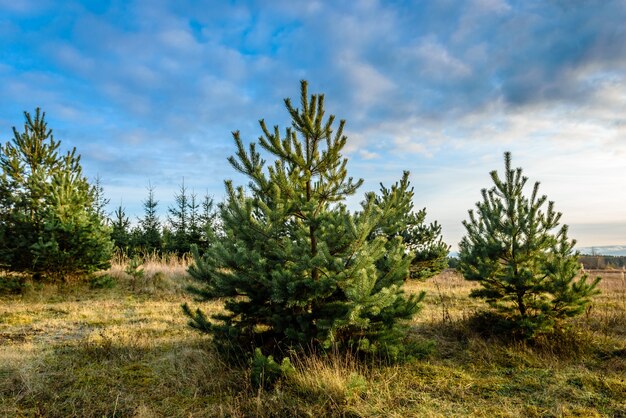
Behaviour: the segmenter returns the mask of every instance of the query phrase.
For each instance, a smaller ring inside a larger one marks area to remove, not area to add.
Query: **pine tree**
[[[232,345],[245,349],[260,347],[269,350],[284,347],[327,347],[352,348],[363,352],[384,353],[394,358],[403,349],[404,323],[416,313],[423,295],[406,295],[402,290],[413,256],[404,243],[400,232],[412,206],[408,175],[390,189],[382,188],[382,196],[368,193],[360,211],[351,214],[343,202],[347,196],[354,194],[363,182],[347,176],[347,160],[340,154],[348,139],[343,134],[344,120],[333,130],[334,116],[324,117],[324,95],[308,95],[304,80],[301,86],[301,109],[295,108],[288,98],[284,101],[293,122],[282,138],[278,126],[269,131],[264,121],[259,121],[263,134],[258,144],[276,160],[267,169],[254,143],[246,150],[238,132],[233,133],[238,153],[228,160],[234,168],[251,179],[248,192],[226,180],[227,199],[220,207],[222,235],[190,269],[191,276],[203,284],[192,291],[202,298],[225,298],[225,311],[209,320],[201,310],[193,312],[185,305],[185,311],[191,318],[191,326],[214,334],[214,340],[222,349]]]
[[[219,233],[218,217],[218,213],[215,206],[213,197],[206,192],[201,204],[201,211],[198,218],[200,229],[200,239],[197,247],[202,251],[207,248]]]
[[[9,270],[66,279],[83,275],[99,269],[108,267],[112,246],[109,236],[109,231],[98,214],[93,190],[82,173],[80,158],[75,149],[60,156],[60,141],[55,140],[51,129],[48,129],[44,113],[37,109],[34,118],[26,111],[24,130],[21,134],[13,127],[14,138],[0,148],[0,166],[2,170],[0,181],[0,235],[3,239],[0,245],[0,261]]]
[[[106,198],[104,193],[104,189],[100,175],[97,175],[94,180],[94,184],[92,188],[93,197],[94,203],[94,211],[105,223],[108,222],[108,217],[106,211],[106,206],[110,203],[110,199]]]
[[[579,314],[590,301],[590,297],[598,292],[596,288],[599,278],[588,284],[586,275],[580,276],[581,266],[573,249],[576,242],[568,240],[566,224],[556,231],[562,214],[554,211],[554,202],[548,202],[545,195],[539,196],[539,182],[535,183],[530,196],[523,195],[527,178],[523,176],[521,168],[511,169],[511,155],[507,152],[505,156],[505,168],[503,180],[494,169],[490,174],[495,186],[489,190],[482,189],[482,202],[476,203],[476,212],[469,210],[470,220],[463,223],[467,231],[460,244],[459,269],[467,280],[477,281],[481,287],[471,292],[473,296],[485,299],[499,317],[515,330],[525,336],[530,337],[538,332],[547,332],[560,325],[563,319]]]
[[[380,229],[388,237],[400,236],[407,247],[413,254],[410,270],[410,278],[424,280],[437,274],[447,267],[447,258],[449,250],[449,246],[443,242],[441,234],[441,227],[436,221],[429,224],[425,224],[426,208],[421,209],[417,212],[413,212],[413,203],[411,199],[406,199],[402,204],[407,206],[404,212],[405,216],[398,219],[388,218],[384,219]],[[406,191],[407,196],[413,196],[413,189],[408,190],[408,176],[406,172],[400,184]],[[375,197],[376,203],[380,205],[385,197],[391,192],[381,184],[382,197]]]
[[[120,202],[120,204],[114,212],[114,218],[110,222],[112,228],[111,237],[114,243],[115,247],[130,254],[131,250],[130,219],[126,216],[125,209]]]
[[[76,166],[70,171],[63,171],[55,174],[52,178],[49,193],[46,197],[48,205],[43,222],[43,229],[36,243],[31,246],[35,269],[50,276],[51,278],[67,280],[80,277],[86,274],[109,267],[113,244],[110,238],[110,231],[96,210],[91,187],[80,172],[80,167]]]
[[[170,236],[167,242],[167,250],[175,253],[181,255],[190,251],[189,232],[189,199],[187,189],[183,179],[178,194],[175,194],[175,206],[168,208],[168,220],[171,227],[170,232]]]
[[[198,197],[196,193],[192,191],[189,197],[189,202],[188,206],[189,214],[189,223],[188,234],[187,238],[189,245],[189,251],[193,245],[197,246],[201,245],[202,241],[202,233],[203,229],[201,216],[200,209],[201,205],[198,201]]]
[[[155,252],[159,254],[162,252],[162,241],[161,224],[157,212],[158,202],[155,198],[154,193],[154,188],[150,183],[148,186],[148,195],[147,199],[143,201],[144,213],[144,217],[138,220],[139,224],[139,227],[136,234],[134,234],[137,238],[135,245],[146,253],[151,253]]]
[[[144,253],[144,233],[140,225],[136,225],[131,228],[130,233],[130,243],[128,252],[128,256],[138,256]]]

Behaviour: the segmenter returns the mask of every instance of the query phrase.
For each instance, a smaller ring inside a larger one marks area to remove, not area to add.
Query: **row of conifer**
[[[99,180],[92,187],[82,172],[76,149],[62,155],[42,112],[26,115],[23,133],[14,129],[14,138],[0,148],[0,262],[6,270],[59,279],[86,274],[108,266],[114,244],[127,252],[152,251],[192,252],[195,260],[189,271],[198,284],[191,291],[201,300],[219,299],[225,308],[212,317],[185,304],[184,309],[193,327],[212,334],[221,352],[257,349],[262,353],[279,353],[296,347],[341,348],[396,358],[406,353],[406,328],[419,309],[425,294],[406,294],[403,285],[407,279],[427,279],[445,268],[449,246],[442,241],[440,225],[426,222],[426,209],[414,210],[415,193],[406,171],[396,183],[365,194],[359,208],[351,211],[345,204],[346,198],[357,193],[364,180],[350,177],[342,151],[347,141],[343,122],[325,114],[323,95],[309,95],[307,83],[302,81],[299,107],[286,98],[285,104],[292,123],[284,132],[261,121],[259,142],[245,145],[238,132],[234,132],[235,155],[228,159],[233,168],[250,179],[248,189],[225,181],[227,197],[216,209],[208,195],[201,201],[182,184],[164,228],[158,217],[153,187],[144,203],[145,214],[134,228],[120,205],[108,221],[104,209],[107,203]],[[587,282],[564,226],[559,226],[560,215],[535,184],[528,195],[522,170],[511,166],[511,155],[506,152],[504,173],[490,172],[494,187],[482,190],[482,199],[464,223],[467,233],[461,242],[458,269],[466,278],[481,284],[471,295],[485,300],[491,308],[488,321],[527,336],[561,327],[567,318],[581,313],[596,290],[598,280]],[[269,165],[261,156],[261,150],[273,159]]]

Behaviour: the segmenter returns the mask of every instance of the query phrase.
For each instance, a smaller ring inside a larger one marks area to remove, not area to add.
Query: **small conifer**
[[[157,212],[158,202],[154,196],[155,188],[150,183],[148,186],[148,197],[143,202],[144,212],[144,216],[138,220],[139,225],[135,229],[133,234],[134,238],[134,246],[140,249],[147,254],[152,253],[161,254],[163,247],[163,240],[160,220]]]
[[[190,198],[183,178],[179,191],[174,197],[175,201],[175,205],[168,208],[168,219],[170,227],[170,231],[169,237],[166,243],[166,249],[171,252],[181,255],[190,251],[190,247],[192,243],[190,240]]]
[[[539,195],[539,182],[535,183],[530,196],[524,195],[524,187],[528,179],[522,175],[521,168],[511,169],[511,154],[506,152],[504,178],[500,177],[495,170],[490,173],[495,187],[481,190],[483,201],[476,203],[476,211],[469,210],[469,221],[463,221],[467,233],[460,243],[459,269],[467,280],[477,281],[481,286],[472,292],[472,296],[485,299],[499,317],[515,331],[529,337],[538,332],[547,332],[560,325],[563,319],[580,314],[590,301],[590,297],[598,292],[596,288],[599,278],[587,283],[588,276],[581,274],[581,265],[574,250],[575,240],[568,240],[566,224],[558,228],[561,213],[554,211],[554,202],[548,202],[545,195]]]
[[[8,270],[50,277],[67,279],[108,267],[112,248],[109,231],[100,212],[104,201],[101,187],[93,189],[82,172],[80,158],[75,149],[64,154],[59,151],[61,143],[55,139],[45,120],[45,113],[37,109],[34,116],[25,111],[25,123],[23,133],[13,128],[14,138],[0,148],[0,167],[2,171],[0,183],[0,263]]]
[[[246,149],[238,131],[233,134],[238,153],[228,160],[235,169],[249,178],[249,188],[235,187],[230,180],[226,182],[227,199],[220,207],[221,236],[207,248],[203,257],[196,256],[190,273],[201,285],[191,290],[202,298],[225,298],[225,311],[209,319],[201,310],[193,311],[185,304],[184,309],[191,318],[191,326],[214,334],[214,340],[221,348],[233,345],[251,351],[258,346],[270,351],[286,347],[330,347],[349,348],[368,353],[382,353],[395,358],[403,350],[404,325],[418,310],[424,294],[408,295],[402,290],[414,257],[401,236],[412,208],[412,193],[406,172],[400,182],[387,189],[383,187],[380,195],[368,193],[358,212],[350,212],[344,204],[345,198],[354,194],[363,182],[347,175],[347,160],[341,153],[348,139],[343,133],[345,120],[334,126],[335,116],[325,116],[323,95],[308,95],[307,83],[302,81],[300,108],[295,107],[288,98],[284,102],[293,122],[282,137],[278,127],[270,129],[260,120],[262,135],[257,144],[275,160],[267,167],[254,142]]]
[[[117,249],[127,253],[131,252],[130,220],[126,215],[125,210],[121,203],[120,204],[113,213],[114,217],[110,222],[112,230],[111,233],[111,237]]]

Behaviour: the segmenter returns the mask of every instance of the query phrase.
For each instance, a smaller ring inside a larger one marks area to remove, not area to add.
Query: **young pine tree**
[[[200,211],[201,205],[197,195],[193,190],[189,196],[189,202],[188,206],[189,214],[189,220],[188,235],[187,239],[189,244],[189,251],[193,245],[197,246],[202,245],[203,230],[202,219],[202,215]]]
[[[494,170],[490,174],[495,186],[489,190],[482,189],[483,201],[476,204],[476,212],[469,210],[470,220],[463,223],[467,231],[460,244],[459,269],[467,280],[477,281],[481,287],[471,292],[473,297],[484,298],[503,322],[528,338],[538,332],[547,332],[558,326],[563,319],[579,314],[590,301],[590,297],[598,292],[596,288],[599,278],[588,284],[586,275],[580,275],[581,269],[577,254],[573,249],[575,242],[568,239],[566,224],[558,229],[561,213],[555,212],[553,202],[547,202],[547,197],[538,195],[539,183],[535,183],[530,196],[524,195],[524,187],[527,181],[520,168],[511,169],[511,154],[506,152],[504,179]]]
[[[218,220],[219,222],[218,212],[213,197],[208,194],[208,191],[204,196],[201,205],[201,210],[199,214],[200,238],[199,246],[206,249],[219,233],[219,227]]]
[[[112,230],[110,234],[116,248],[127,253],[131,252],[131,248],[130,221],[125,212],[125,208],[120,204],[113,213],[114,217],[110,222]]]
[[[225,298],[225,312],[213,316],[211,322],[200,309],[194,312],[185,304],[184,309],[191,318],[191,326],[214,334],[214,341],[223,348],[233,345],[251,351],[257,346],[270,350],[288,347],[336,347],[397,356],[402,349],[404,322],[416,313],[423,295],[406,295],[402,289],[413,257],[400,235],[412,206],[408,175],[390,189],[383,189],[382,195],[368,194],[359,213],[348,212],[343,200],[356,192],[362,181],[347,176],[347,160],[340,154],[348,139],[343,135],[344,121],[333,127],[334,116],[324,117],[324,95],[308,95],[305,81],[301,85],[301,108],[294,107],[289,99],[284,100],[293,123],[282,137],[277,126],[272,131],[261,121],[262,136],[258,144],[274,159],[274,163],[266,167],[254,143],[246,150],[237,131],[233,134],[237,149],[236,156],[229,159],[232,166],[250,179],[249,191],[234,187],[231,181],[226,181],[227,199],[220,207],[222,236],[207,248],[204,256],[196,260],[189,273],[203,285],[192,290],[202,298]]]
[[[94,210],[97,215],[102,219],[104,223],[108,222],[108,217],[106,212],[106,208],[110,201],[105,195],[101,177],[97,175],[94,180],[94,183],[92,189],[94,204]]]
[[[437,274],[447,267],[447,257],[449,250],[449,246],[443,242],[441,234],[441,226],[436,222],[425,224],[426,208],[422,209],[417,212],[413,212],[413,189],[408,188],[408,176],[406,172],[400,183],[393,187],[402,187],[407,197],[401,204],[406,205],[402,218],[395,218],[385,217],[377,233],[382,232],[388,237],[399,236],[413,255],[409,274],[412,279],[424,280]],[[385,200],[389,198],[389,194],[393,192],[395,188],[387,189],[381,184],[381,196],[373,196],[377,205],[382,205]]]
[[[14,128],[14,139],[0,147],[0,166],[2,173],[0,180],[0,236],[2,240],[0,247],[0,263],[9,270],[66,279],[83,275],[99,269],[108,267],[112,248],[108,230],[97,210],[97,203],[94,199],[94,191],[82,173],[80,158],[75,149],[63,155],[59,154],[60,142],[55,140],[51,129],[48,129],[44,113],[37,109],[34,118],[26,111],[23,133]]]
[[[162,235],[161,226],[157,211],[158,203],[154,195],[154,187],[149,183],[148,190],[148,198],[143,202],[144,212],[144,217],[138,220],[139,224],[138,228],[134,231],[133,236],[135,236],[135,246],[142,251],[146,253],[156,253],[160,254],[162,251]]]
[[[178,194],[174,195],[175,201],[175,206],[168,207],[168,220],[171,228],[169,232],[169,238],[167,241],[167,250],[175,253],[181,255],[190,251],[190,244],[189,235],[190,231],[189,206],[189,195],[183,179]]]

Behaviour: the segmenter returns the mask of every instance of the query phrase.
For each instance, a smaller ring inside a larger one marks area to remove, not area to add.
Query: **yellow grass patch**
[[[190,330],[179,306],[186,301],[213,314],[221,309],[220,303],[195,303],[183,290],[191,282],[185,271],[189,260],[154,260],[146,262],[144,280],[133,288],[121,259],[107,273],[117,281],[112,289],[94,289],[85,284],[34,286],[21,296],[5,296],[0,299],[0,416],[121,416],[148,417],[239,416],[384,416],[396,417],[430,416],[626,416],[626,286],[620,272],[603,273],[602,293],[584,315],[571,322],[573,329],[563,336],[564,341],[544,341],[537,345],[501,343],[482,339],[467,328],[467,319],[485,304],[467,297],[473,286],[450,270],[425,282],[408,282],[407,292],[428,291],[422,312],[413,320],[407,344],[434,341],[434,352],[422,359],[399,364],[358,360],[347,354],[292,357],[295,370],[269,391],[252,387],[248,366],[229,366],[213,351],[209,337]]]

